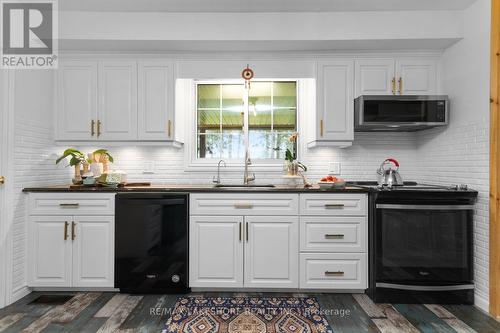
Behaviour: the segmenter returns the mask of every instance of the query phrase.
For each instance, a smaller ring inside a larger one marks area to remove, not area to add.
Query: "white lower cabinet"
[[[298,217],[291,217],[247,216],[245,219],[246,230],[245,255],[245,287],[251,287],[282,288],[298,288]]]
[[[248,289],[308,289],[364,291],[367,287],[368,274],[367,259],[367,194],[342,193],[300,194],[279,193],[251,194],[204,193],[190,195],[190,287],[203,289],[211,288]]]
[[[243,287],[243,217],[237,216],[191,216],[190,223],[190,259],[189,266],[191,287]]]
[[[30,286],[62,287],[71,285],[72,242],[68,235],[72,218],[71,216],[35,216],[30,218],[28,232],[28,257],[29,285]]]
[[[29,199],[31,203],[49,202],[54,208],[47,211],[36,209],[39,205],[30,207],[28,223],[28,287],[57,287],[78,288],[101,287],[110,288],[114,286],[114,210],[101,211],[107,215],[95,215],[95,211],[80,209],[98,201],[114,203],[114,194],[92,194],[88,196],[80,194],[65,194],[64,201],[59,194],[43,193],[32,193]],[[69,215],[75,212],[79,215]]]
[[[84,287],[98,287],[107,286],[112,287],[114,283],[113,269],[114,265],[114,228],[113,217],[107,216],[78,216],[74,218],[75,227],[75,231],[73,243],[73,258],[72,262],[73,280],[73,286]]]

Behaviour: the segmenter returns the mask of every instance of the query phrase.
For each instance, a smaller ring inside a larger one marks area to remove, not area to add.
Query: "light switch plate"
[[[329,165],[329,174],[334,175],[340,175],[341,171],[341,163],[339,162],[330,162]]]
[[[144,162],[143,170],[143,174],[154,174],[155,172],[155,165],[154,161],[148,161]]]

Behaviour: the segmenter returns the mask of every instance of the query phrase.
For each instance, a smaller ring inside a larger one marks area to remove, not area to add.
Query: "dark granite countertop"
[[[121,187],[117,188],[101,187],[86,187],[72,188],[68,185],[62,185],[60,186],[34,187],[28,188],[24,188],[22,192],[94,192],[98,193],[129,192],[189,192],[187,193],[206,192],[223,193],[227,192],[248,193],[332,193],[367,193],[371,191],[367,188],[350,186],[340,189],[320,189],[317,185],[310,188],[305,188],[302,186],[278,186],[270,188],[254,187],[249,188],[235,187],[215,187],[212,185],[162,185]]]

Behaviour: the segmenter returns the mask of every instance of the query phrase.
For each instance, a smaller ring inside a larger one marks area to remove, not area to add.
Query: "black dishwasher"
[[[190,291],[188,285],[188,194],[156,193],[120,193],[116,195],[115,216],[115,287],[120,289],[121,293],[147,293],[152,294],[167,293],[186,293]]]

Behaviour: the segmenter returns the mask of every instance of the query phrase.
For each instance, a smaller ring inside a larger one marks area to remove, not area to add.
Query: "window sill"
[[[185,166],[185,172],[217,172],[218,166],[218,160],[216,161],[193,161]],[[283,168],[284,161],[279,161],[273,162],[256,162],[252,163],[249,167],[250,172],[282,172]],[[221,166],[221,170],[225,172],[235,172],[239,173],[244,171],[244,162],[236,162],[226,161],[226,167]]]

